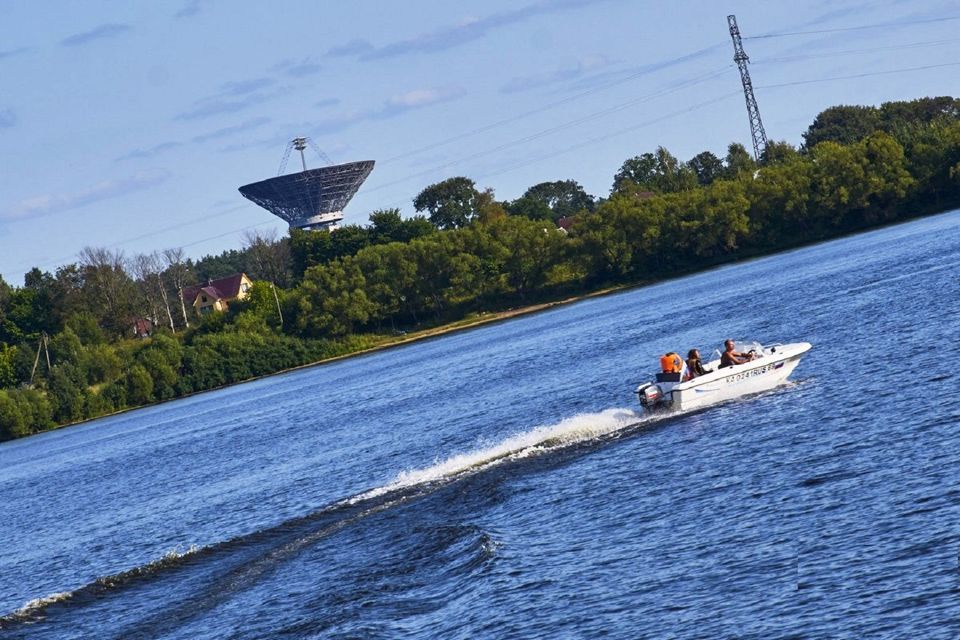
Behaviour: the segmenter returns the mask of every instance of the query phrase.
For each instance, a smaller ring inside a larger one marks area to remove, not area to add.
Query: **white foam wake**
[[[396,490],[439,481],[505,461],[519,459],[545,450],[588,441],[613,433],[644,420],[645,416],[629,409],[615,408],[596,413],[580,414],[563,420],[556,424],[536,427],[528,431],[513,435],[495,444],[440,460],[431,466],[401,472],[390,483],[354,497],[350,502],[355,502],[376,497]]]
[[[34,613],[42,610],[51,605],[71,599],[75,593],[69,591],[55,593],[30,601],[3,618],[15,619],[24,618],[28,618]]]

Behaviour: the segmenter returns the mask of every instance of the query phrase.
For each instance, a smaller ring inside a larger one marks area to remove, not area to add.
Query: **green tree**
[[[78,366],[72,363],[65,363],[53,367],[48,382],[48,393],[54,408],[53,416],[58,423],[73,422],[84,418],[85,396],[86,383],[85,374]]]
[[[812,149],[822,142],[829,141],[844,145],[857,142],[880,128],[881,123],[880,112],[876,107],[842,105],[828,108],[817,115],[814,121],[803,135],[805,149]]]
[[[0,390],[0,441],[11,439],[28,435],[32,432],[33,424],[30,415],[24,413],[18,400],[19,392]]]
[[[63,331],[52,338],[49,343],[49,351],[52,361],[55,366],[61,364],[71,363],[77,366],[81,366],[84,358],[84,352],[82,344],[78,336],[70,328],[65,328]]]
[[[365,293],[365,279],[354,260],[348,259],[336,260],[324,266],[313,267],[307,270],[297,292],[299,305],[296,322],[299,331],[306,335],[315,337],[342,336],[352,332],[354,328],[367,322],[376,309]]]
[[[753,158],[743,145],[739,143],[732,143],[728,146],[728,150],[724,162],[724,172],[722,177],[725,179],[733,179],[742,174],[747,173],[752,174],[756,168],[756,163]]]
[[[414,241],[409,245],[417,265],[417,299],[429,309],[433,310],[436,320],[440,320],[449,307],[462,303],[475,296],[478,286],[482,286],[481,263],[479,257],[463,252],[460,242],[465,235],[459,234],[443,233]]]
[[[754,179],[744,181],[750,203],[751,241],[755,246],[766,248],[811,237],[816,224],[810,209],[812,175],[814,166],[808,158],[799,156],[787,162],[764,167]]]
[[[89,309],[97,315],[99,325],[109,330],[117,337],[128,333],[136,314],[135,310],[137,295],[136,285],[124,270],[124,258],[122,252],[114,252],[104,248],[85,247],[80,254],[84,281],[83,294],[90,303]]]
[[[521,199],[527,199],[543,203],[551,211],[553,220],[572,215],[583,210],[593,210],[595,203],[594,198],[587,193],[580,184],[573,180],[561,180],[563,181],[542,182],[527,189]]]
[[[649,152],[625,160],[615,175],[612,190],[614,192],[622,190],[628,183],[640,188],[648,190],[654,189],[655,177],[657,161],[655,156]]]
[[[419,212],[428,211],[430,222],[440,229],[452,229],[465,226],[477,215],[477,202],[480,194],[473,181],[465,177],[454,177],[429,186],[419,193],[413,202],[415,209]]]
[[[399,209],[395,208],[376,210],[369,215],[370,225],[370,236],[373,244],[382,244],[395,241],[399,241],[403,233],[404,224]]]
[[[566,237],[551,224],[514,217],[500,220],[490,228],[492,232],[506,249],[506,258],[504,262],[504,271],[508,283],[522,300],[530,293],[544,286],[549,270],[561,261]]]
[[[16,386],[18,379],[16,373],[15,363],[17,352],[17,348],[0,343],[0,388]]]
[[[554,215],[549,205],[542,200],[529,197],[521,197],[509,203],[506,208],[509,215],[524,217],[535,220],[552,220]]]
[[[606,201],[599,206],[594,214],[578,217],[579,223],[572,228],[571,236],[577,248],[576,253],[582,263],[590,281],[595,282],[623,281],[626,277],[647,274],[660,270],[662,253],[660,245],[666,210],[664,197],[648,198],[640,197],[636,188],[615,193]]]
[[[141,364],[134,364],[129,371],[126,380],[126,397],[130,406],[137,406],[149,403],[153,398],[153,379],[145,367]]]
[[[374,318],[378,324],[388,319],[395,327],[395,319],[402,314],[410,314],[413,321],[416,322],[416,296],[417,264],[409,246],[398,242],[369,247],[360,251],[355,258],[358,267],[364,275],[367,298],[373,303],[376,310]]]
[[[105,344],[97,344],[85,349],[84,360],[85,364],[84,368],[86,373],[88,384],[93,385],[112,381],[119,377],[124,367],[124,363],[113,347]]]
[[[789,163],[798,158],[800,154],[798,150],[785,141],[771,141],[767,143],[761,156],[761,165],[768,166],[779,164]]]
[[[81,343],[85,346],[101,344],[105,342],[105,337],[97,322],[96,317],[90,312],[85,310],[72,313],[66,320],[65,327],[78,337]]]
[[[672,193],[689,190],[697,186],[697,176],[693,169],[681,162],[665,148],[661,146],[652,154],[647,153],[628,160],[622,166],[615,177],[614,190],[623,190],[626,183],[630,183],[645,190],[650,190],[662,193]]]
[[[709,151],[703,151],[692,158],[688,161],[687,165],[694,173],[700,185],[706,185],[710,184],[723,175],[723,163],[721,159]]]

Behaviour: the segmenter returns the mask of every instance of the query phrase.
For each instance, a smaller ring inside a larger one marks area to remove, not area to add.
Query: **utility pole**
[[[39,361],[41,349],[45,352],[46,357],[47,369],[48,375],[51,370],[51,364],[48,347],[48,338],[47,333],[43,332],[39,341],[38,342],[38,348],[34,364],[32,370],[29,384],[32,385]]]
[[[730,34],[732,39],[735,53],[734,60],[738,66],[742,82],[750,124],[755,159],[759,161],[767,143],[767,137],[761,119],[748,68],[749,59],[743,48],[740,34],[735,15],[727,15]]]
[[[278,312],[280,326],[281,332],[283,328],[283,317],[281,307],[275,285],[271,281],[271,288],[273,292]]]

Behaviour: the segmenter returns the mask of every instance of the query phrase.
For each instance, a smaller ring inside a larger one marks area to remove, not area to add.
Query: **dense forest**
[[[33,268],[18,287],[0,280],[0,440],[19,437],[64,424],[220,386],[388,342],[401,332],[452,322],[474,314],[564,297],[616,285],[640,283],[960,206],[960,100],[944,97],[883,104],[879,107],[839,106],[822,111],[805,133],[802,147],[772,141],[758,162],[739,144],[731,144],[722,158],[707,150],[684,162],[662,147],[626,160],[613,177],[610,194],[594,198],[572,179],[535,184],[516,200],[501,201],[466,177],[454,177],[425,188],[413,202],[419,215],[404,220],[396,209],[372,212],[368,226],[350,225],[333,232],[292,231],[288,238],[249,234],[243,248],[192,261],[179,248],[130,257],[103,248],[85,247],[76,263],[61,266],[53,274]],[[184,286],[240,271],[256,280],[246,300],[231,304],[229,311],[196,318],[178,294]],[[134,337],[134,326],[145,317],[154,326],[150,338]]]

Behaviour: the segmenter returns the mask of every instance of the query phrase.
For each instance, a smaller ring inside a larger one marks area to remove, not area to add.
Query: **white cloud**
[[[441,88],[419,89],[411,91],[391,97],[387,102],[387,105],[402,109],[409,109],[423,107],[436,103],[456,98],[462,96],[465,92],[461,87],[442,87]]]

